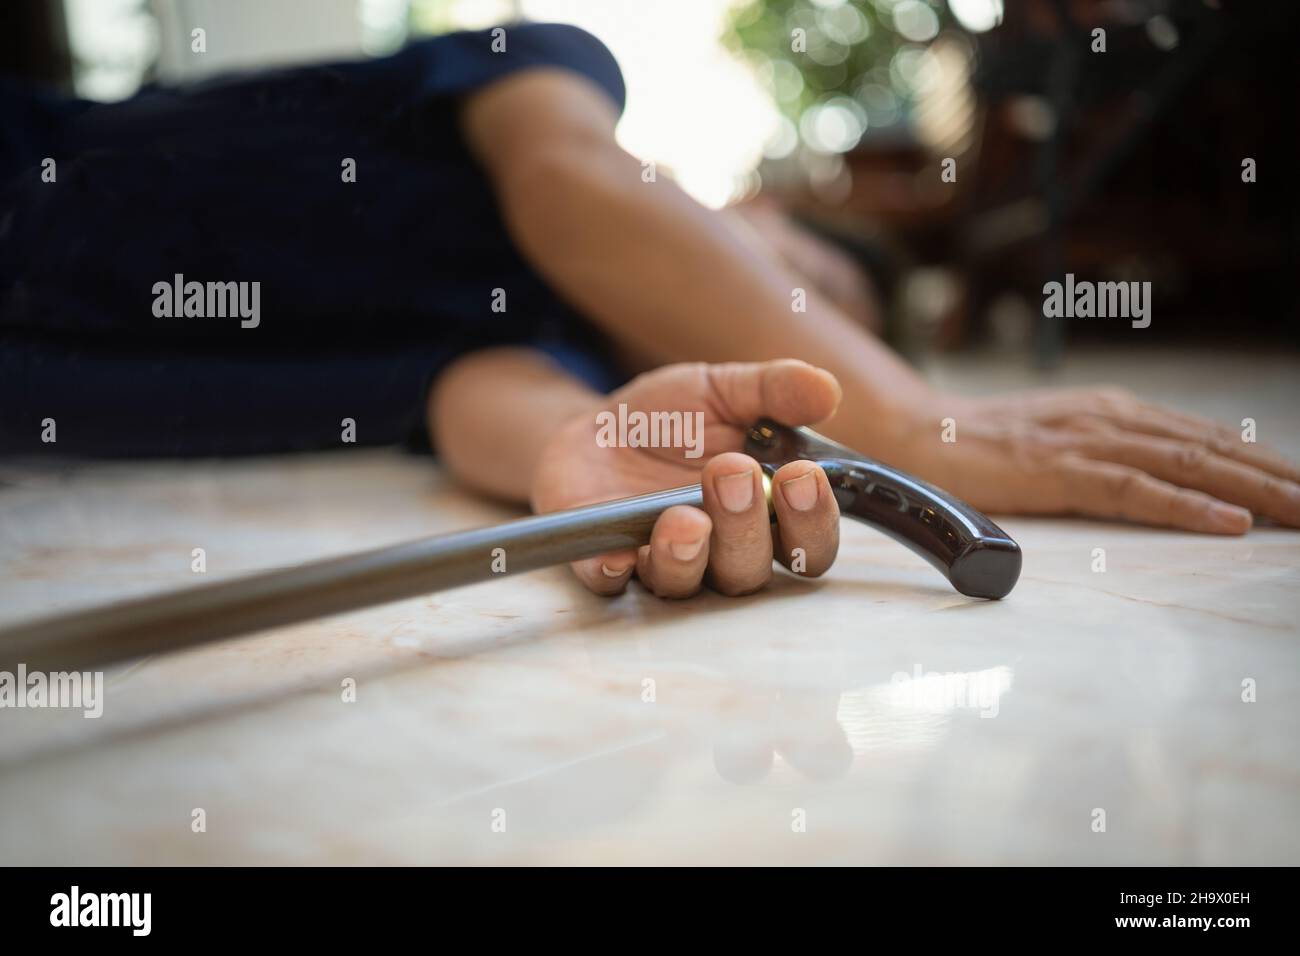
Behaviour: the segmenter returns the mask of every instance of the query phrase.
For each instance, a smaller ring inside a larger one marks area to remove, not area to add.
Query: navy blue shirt
[[[600,388],[615,384],[592,330],[525,263],[506,233],[490,184],[459,136],[458,107],[463,95],[522,68],[553,65],[577,71],[604,89],[621,111],[625,93],[617,64],[599,41],[575,27],[525,23],[506,28],[504,52],[494,52],[491,31],[456,33],[423,40],[383,59],[300,68],[170,89],[151,88],[118,105],[52,100],[0,89],[0,349],[0,452],[53,452],[96,455],[221,454],[339,446],[342,418],[354,419],[358,444],[391,443],[421,434],[426,387],[444,364],[470,350],[504,344],[535,344]],[[188,282],[259,282],[259,325],[244,329],[238,317],[155,315],[155,285],[179,274]],[[57,445],[41,444],[42,420],[56,420]],[[42,182],[43,158],[56,159],[56,182]],[[355,182],[344,182],[344,161],[355,163]]]

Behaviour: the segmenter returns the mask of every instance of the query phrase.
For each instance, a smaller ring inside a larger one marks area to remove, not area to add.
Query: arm
[[[792,311],[792,289],[802,284],[744,238],[718,214],[697,204],[666,177],[643,183],[641,163],[614,142],[615,111],[607,97],[584,80],[559,69],[515,74],[469,99],[462,119],[467,140],[495,184],[507,225],[521,250],[546,278],[618,342],[657,364],[680,361],[760,361],[792,356],[834,373],[845,390],[845,406],[854,412],[822,427],[829,436],[878,455],[896,439],[901,408],[929,391],[917,374],[882,344],[808,287],[806,314]]]
[[[777,261],[742,241],[721,215],[697,205],[665,178],[644,183],[639,162],[620,149],[614,139],[614,109],[605,97],[582,79],[560,70],[535,70],[513,75],[469,98],[462,116],[466,139],[495,185],[507,224],[521,250],[547,279],[617,342],[657,361],[798,358],[833,372],[843,388],[845,413],[821,427],[829,436],[935,483],[984,511],[1047,514],[1078,514],[1217,533],[1240,534],[1250,528],[1253,513],[1300,527],[1300,468],[1264,448],[1243,444],[1231,428],[1145,403],[1117,389],[1051,390],[979,401],[936,393],[900,359],[814,291],[807,288],[807,313],[791,310],[792,278]],[[957,441],[943,440],[947,417],[957,425]]]

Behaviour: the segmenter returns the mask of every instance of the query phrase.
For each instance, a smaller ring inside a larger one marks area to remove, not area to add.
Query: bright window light
[[[720,207],[737,194],[763,156],[764,146],[781,137],[781,119],[773,104],[747,66],[738,61],[719,41],[726,13],[736,0],[600,0],[521,0],[522,12],[531,20],[573,23],[601,39],[619,60],[628,90],[627,110],[617,132],[620,144],[628,151],[665,169],[685,191],[707,206]]]

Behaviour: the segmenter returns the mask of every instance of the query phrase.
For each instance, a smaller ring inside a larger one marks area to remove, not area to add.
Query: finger
[[[839,539],[839,510],[827,477],[819,466],[809,461],[795,461],[782,466],[773,477],[773,501],[778,521],[774,544],[777,560],[796,573],[811,577],[819,576],[829,569],[837,554]]]
[[[818,423],[833,415],[842,395],[838,382],[831,373],[798,360],[785,359],[760,363],[727,363],[708,366],[706,370],[713,395],[718,405],[717,412],[722,421],[745,426],[764,415],[791,426]]]
[[[709,557],[709,539],[713,524],[705,512],[690,506],[675,506],[664,511],[656,521],[649,545],[638,550],[637,575],[650,591],[660,597],[674,599],[686,598],[699,591]]]
[[[1151,419],[1164,421],[1202,436],[1211,435],[1219,437],[1239,437],[1239,433],[1230,427],[1209,418],[1148,402],[1137,401],[1136,410]]]
[[[1110,462],[1068,458],[1061,465],[1063,504],[1072,512],[1092,517],[1111,519],[1118,518],[1144,524],[1217,534],[1243,534],[1251,527],[1251,514],[1246,510],[1218,500],[1202,492],[1177,487],[1134,468]]]
[[[1113,434],[1090,437],[1085,441],[1083,450],[1092,457],[1099,458],[1140,469],[1158,478],[1188,488],[1205,492],[1218,499],[1245,507],[1256,513],[1293,526],[1300,525],[1300,485],[1215,453],[1202,444],[1155,437],[1141,439]]]
[[[1293,482],[1300,482],[1300,466],[1265,445],[1243,441],[1239,431],[1211,420],[1154,405],[1138,402],[1125,411],[1106,416],[1108,420],[1131,430],[1156,436],[1197,442],[1210,448],[1215,453]]]
[[[728,452],[716,456],[705,466],[702,483],[705,509],[712,520],[713,528],[709,545],[708,579],[711,586],[723,594],[735,595],[753,592],[768,583],[772,574],[772,537],[759,466],[753,459],[740,453]]]
[[[630,550],[611,553],[572,563],[571,570],[586,587],[594,593],[604,596],[614,596],[623,592],[636,566],[637,552]]]

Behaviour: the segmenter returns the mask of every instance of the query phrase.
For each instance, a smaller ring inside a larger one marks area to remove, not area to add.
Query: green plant
[[[905,121],[913,102],[926,44],[950,21],[947,7],[939,0],[752,0],[731,12],[723,41],[748,60],[770,88],[776,104],[805,144],[824,151],[841,152],[852,147],[866,128],[888,127]]]

